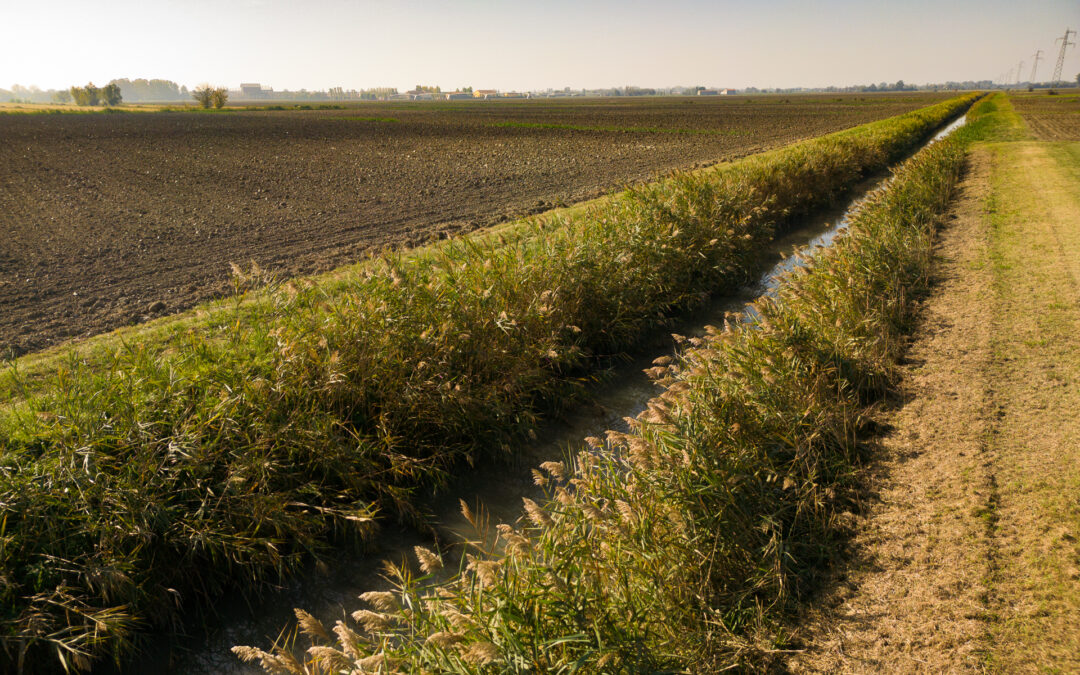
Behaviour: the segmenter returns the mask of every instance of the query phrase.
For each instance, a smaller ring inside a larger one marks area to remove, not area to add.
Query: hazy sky
[[[0,0],[0,87],[16,83],[54,89],[123,77],[164,78],[191,86],[202,82],[235,87],[241,82],[260,82],[280,89],[393,86],[404,90],[418,83],[508,90],[571,87],[700,85],[777,87],[842,85],[901,80],[916,83],[997,78],[1024,59],[1023,80],[1028,78],[1035,49],[1046,52],[1037,79],[1049,79],[1058,53],[1054,40],[1068,27],[1080,30],[1080,3],[1076,0],[766,0],[737,2],[732,0],[560,0],[523,2],[507,0]],[[1080,69],[1080,48],[1072,47],[1062,76],[1072,81]]]

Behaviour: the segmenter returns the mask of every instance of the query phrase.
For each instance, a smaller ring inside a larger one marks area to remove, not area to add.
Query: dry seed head
[[[552,518],[531,499],[527,498],[523,498],[524,507],[530,519],[536,527],[550,527],[553,523]]]
[[[632,523],[637,519],[633,509],[630,504],[622,500],[615,500],[616,509],[619,511],[621,517],[628,523]]]
[[[427,637],[426,642],[444,649],[452,646],[460,642],[463,638],[461,635],[447,631],[439,631]]]
[[[613,430],[607,430],[605,434],[607,438],[607,442],[614,447],[622,447],[625,443],[626,434]]]
[[[473,626],[473,621],[466,615],[455,609],[447,609],[442,612],[442,617],[456,630],[465,630]]]
[[[467,504],[463,499],[459,499],[459,502],[462,514],[470,524],[477,528],[477,522],[476,517]]]
[[[507,539],[507,543],[506,550],[511,553],[517,552],[523,554],[528,553],[531,549],[531,541],[526,537],[517,533],[510,535]]]
[[[397,601],[397,597],[394,593],[385,591],[371,591],[363,593],[359,597],[361,600],[368,603],[380,611],[388,612],[397,609],[398,605]]]
[[[352,618],[363,626],[369,632],[374,633],[389,628],[391,625],[390,617],[384,614],[374,612],[367,610],[359,610],[352,613]]]
[[[294,611],[297,618],[300,629],[304,634],[310,638],[320,638],[327,641],[331,639],[330,635],[321,622],[309,613],[297,607]]]
[[[341,651],[325,645],[315,645],[307,648],[307,653],[317,665],[335,669],[346,669],[352,661]]]
[[[662,356],[653,360],[652,363],[657,366],[666,366],[672,363],[673,360],[671,356]]]
[[[415,546],[414,550],[422,570],[427,574],[433,574],[443,568],[443,562],[440,556],[425,547],[419,546]]]
[[[533,481],[535,485],[542,487],[547,485],[548,479],[539,471],[535,469],[530,469],[531,473],[533,477]]]
[[[552,461],[546,461],[540,465],[541,469],[547,471],[550,475],[559,480],[563,480],[565,477],[565,466],[562,462]]]
[[[342,621],[338,621],[335,625],[334,632],[344,652],[349,658],[358,659],[364,656],[358,646],[364,641],[361,637],[345,625]]]
[[[638,414],[637,421],[642,422],[653,423],[658,422],[652,409],[647,409]]]
[[[631,459],[646,466],[651,465],[651,460],[654,453],[654,448],[649,442],[642,438],[637,436],[630,436],[628,442]]]
[[[271,657],[272,655],[262,650],[248,646],[242,646],[238,645],[231,648],[231,650],[242,662],[249,663],[259,660],[265,660],[266,657]]]
[[[598,523],[604,521],[603,513],[596,506],[589,504],[583,504],[581,507],[586,516],[591,520]]]
[[[485,665],[493,662],[499,659],[499,650],[493,643],[487,642],[478,642],[470,644],[464,651],[463,657],[466,662],[475,665]]]
[[[468,566],[475,574],[481,585],[485,587],[489,587],[494,584],[498,576],[500,565],[497,561],[491,560],[481,560],[473,558]]]
[[[603,447],[603,441],[595,436],[589,436],[584,439],[588,446],[594,449],[599,449]]]
[[[668,392],[674,395],[681,393],[690,389],[690,385],[684,381],[677,381],[668,387]]]
[[[385,672],[385,668],[389,667],[391,663],[387,655],[381,652],[359,660],[358,664],[363,672]]]

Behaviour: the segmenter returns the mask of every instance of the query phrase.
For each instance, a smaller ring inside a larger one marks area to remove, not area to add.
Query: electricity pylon
[[[1035,83],[1036,81],[1036,75],[1037,67],[1039,62],[1043,57],[1043,52],[1040,48],[1033,56],[1033,64],[1031,73],[1030,82]]]
[[[1021,80],[1021,75],[1023,67],[1024,62],[1022,59],[1017,66],[1016,75],[1016,84],[1019,85]]]
[[[1074,46],[1076,43],[1069,41],[1070,34],[1076,36],[1077,32],[1067,28],[1064,36],[1054,42],[1062,42],[1061,47],[1056,64],[1052,83],[1057,84],[1061,82],[1061,74],[1064,62],[1066,51],[1068,46]]]

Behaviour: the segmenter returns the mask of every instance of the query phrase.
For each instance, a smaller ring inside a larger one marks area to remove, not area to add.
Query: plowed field
[[[1010,98],[1016,110],[1022,117],[1037,140],[1052,141],[1080,141],[1080,97],[1075,90],[1067,90],[1058,95],[1052,96],[1042,92],[1014,95]]]
[[[758,151],[908,111],[947,97],[943,95],[717,98],[583,99],[358,105],[345,110],[57,115],[0,115],[0,354],[19,354],[183,309],[230,289],[230,261],[246,266],[252,260],[280,277],[317,272],[353,261],[374,248],[409,245],[597,195],[672,169],[689,168]]]

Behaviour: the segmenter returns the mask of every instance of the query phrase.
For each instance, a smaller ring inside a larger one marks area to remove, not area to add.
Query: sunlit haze
[[[4,39],[0,41],[0,88],[16,83],[54,89],[118,78],[163,78],[190,86],[203,82],[234,87],[241,82],[259,82],[277,89],[411,87],[415,84],[521,90],[572,87],[703,85],[742,88],[843,86],[902,79],[909,83],[998,79],[1024,60],[1023,79],[1028,79],[1035,50],[1044,50],[1036,80],[1050,80],[1057,54],[1056,40],[1067,28],[1080,29],[1080,4],[1072,0],[960,0],[955,2],[852,0],[734,2],[605,0],[558,0],[549,2],[398,0],[116,0],[107,2],[79,0],[3,0]],[[1072,81],[1080,69],[1080,51],[1073,47],[1067,56],[1062,78]]]

